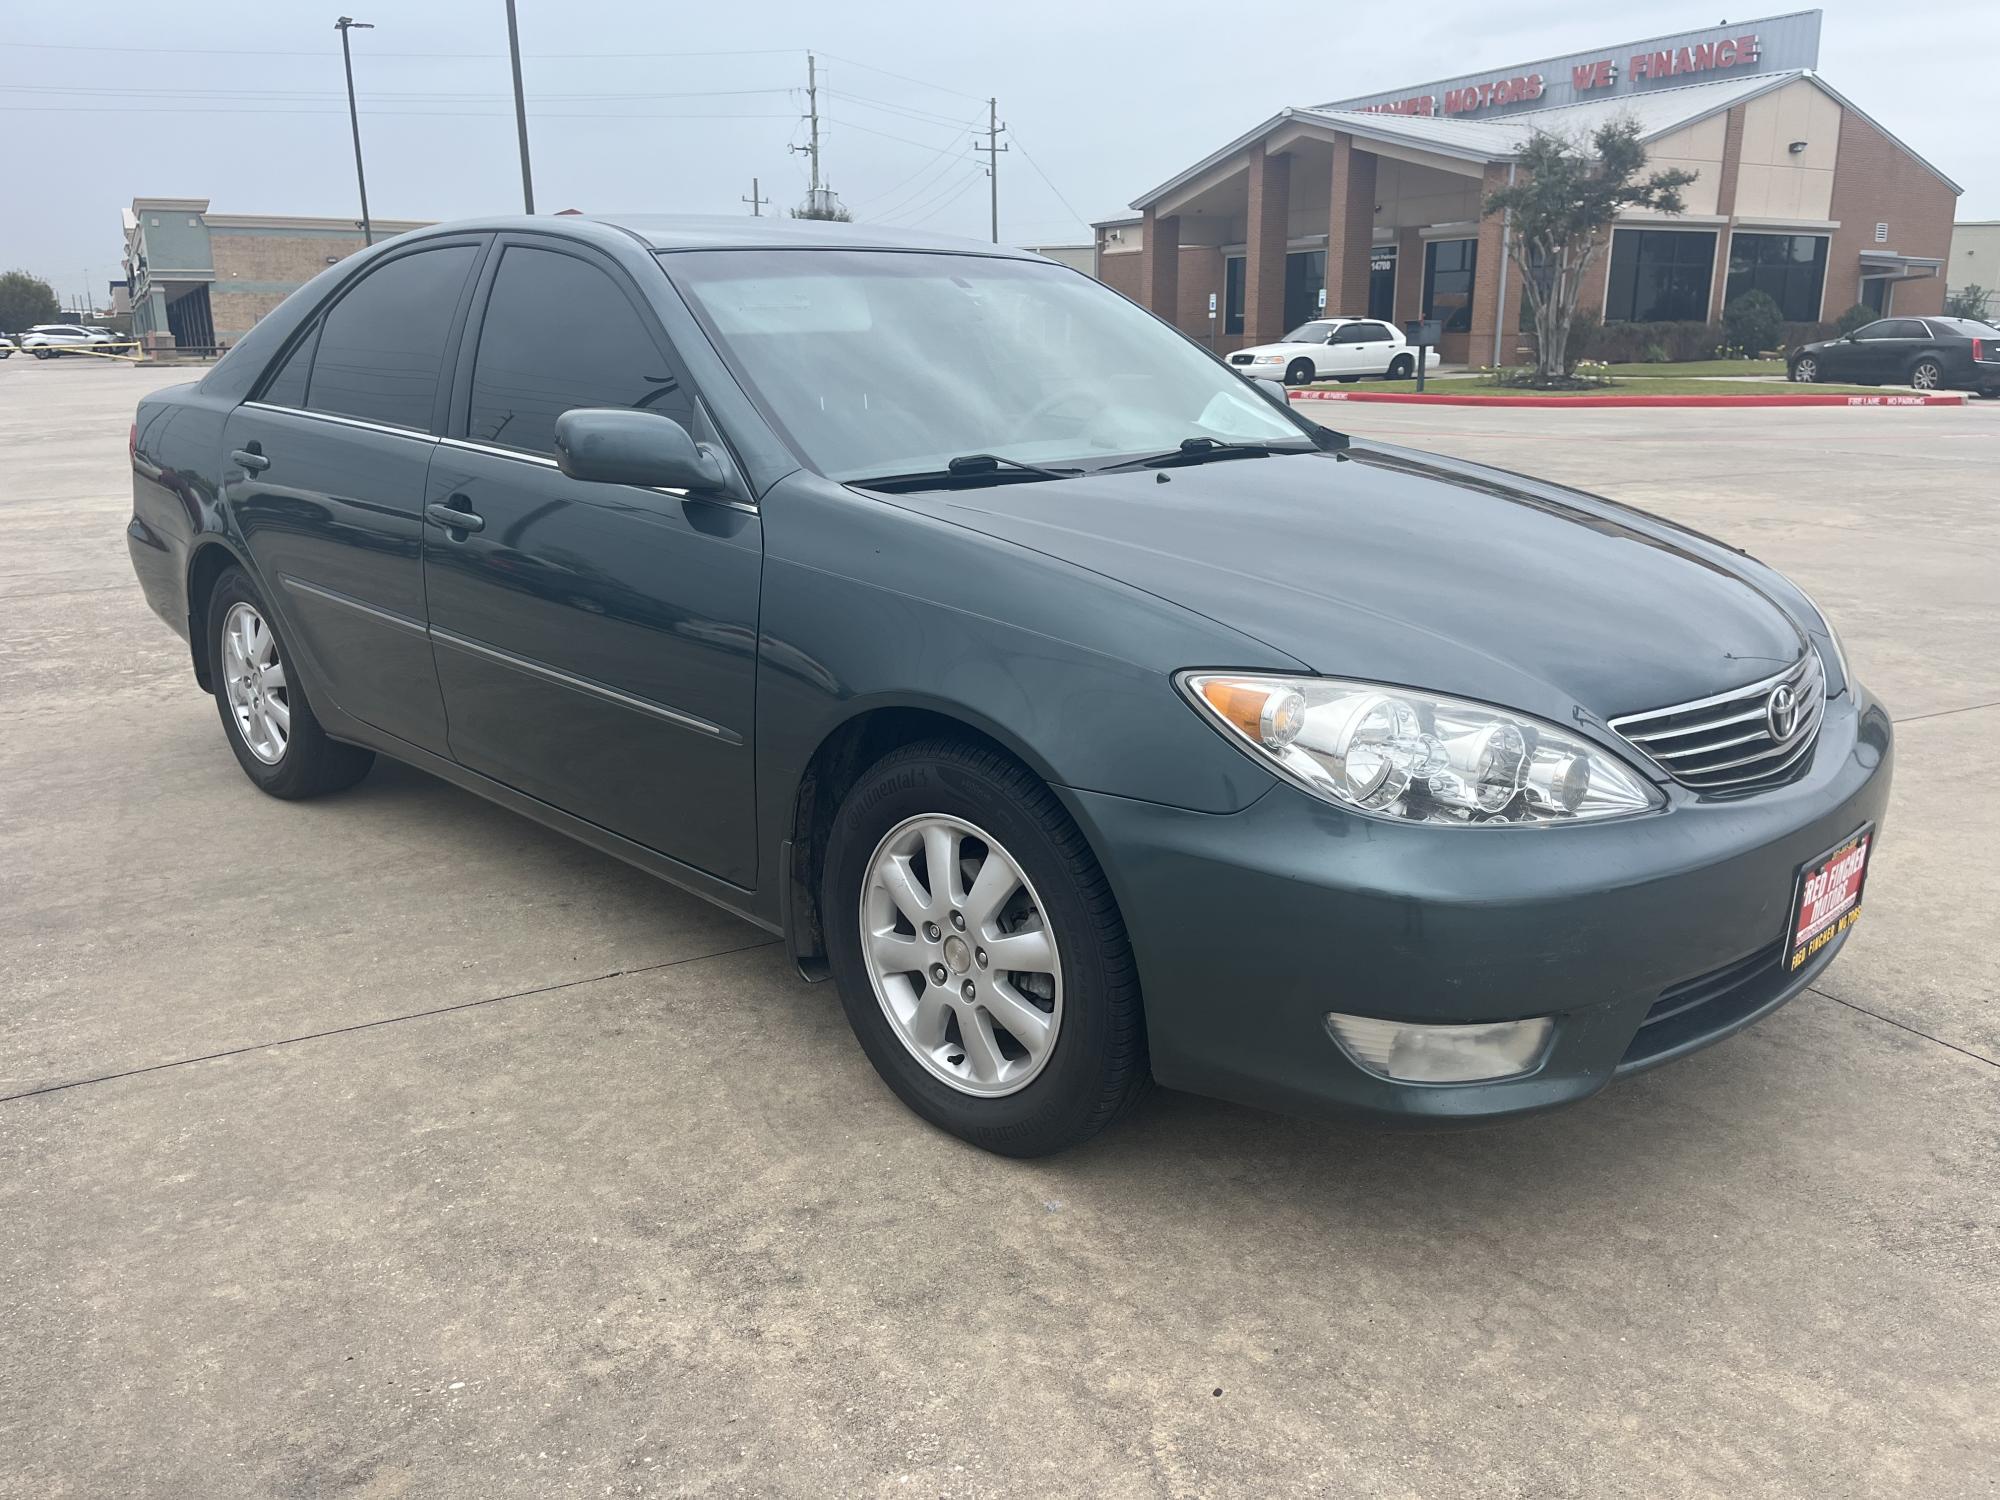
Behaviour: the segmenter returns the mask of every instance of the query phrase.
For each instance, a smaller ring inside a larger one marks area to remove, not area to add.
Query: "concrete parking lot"
[[[1475,1133],[1406,1136],[1298,1121],[1164,1093],[1088,1149],[1029,1165],[987,1157],[919,1124],[877,1083],[826,988],[801,985],[765,934],[464,793],[387,763],[352,793],[302,806],[262,798],[240,774],[177,639],[144,608],[124,553],[126,427],[136,398],[177,373],[15,359],[0,369],[0,1494],[24,1496],[1084,1495],[1992,1496],[2000,1486],[2000,876],[2000,402],[1959,410],[1555,411],[1346,406],[1326,421],[1579,483],[1727,537],[1795,575],[1842,625],[1851,659],[1900,720],[1895,799],[1858,933],[1821,985],[1746,1035],[1561,1114]]]

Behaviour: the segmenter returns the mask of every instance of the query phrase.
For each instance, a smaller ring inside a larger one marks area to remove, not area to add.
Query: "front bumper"
[[[1882,824],[1890,783],[1892,729],[1881,705],[1850,692],[1831,703],[1805,773],[1789,784],[1726,800],[1671,787],[1665,813],[1597,824],[1459,829],[1392,824],[1347,813],[1282,783],[1238,814],[1210,815],[1074,789],[1062,794],[1100,857],[1119,900],[1140,968],[1154,1076],[1164,1085],[1287,1112],[1444,1121],[1517,1116],[1585,1098],[1613,1079],[1697,1050],[1770,1013],[1815,980],[1842,945],[1836,942],[1795,973],[1781,966],[1798,870],[1864,823]],[[1324,1027],[1329,1010],[1406,1021],[1469,1023],[1555,1015],[1555,1036],[1541,1066],[1527,1075],[1485,1084],[1391,1083],[1354,1065]]]

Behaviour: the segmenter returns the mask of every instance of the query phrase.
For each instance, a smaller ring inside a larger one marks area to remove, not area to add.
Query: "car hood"
[[[1340,453],[1238,459],[972,491],[898,496],[904,504],[1128,583],[1254,638],[1316,673],[1376,680],[1494,702],[1562,721],[1597,723],[1620,714],[1688,701],[1767,677],[1797,660],[1806,644],[1801,628],[1755,581],[1762,567],[1718,542],[1613,502],[1485,467],[1371,443]],[[1270,665],[1216,660],[1177,666]]]
[[[1240,355],[1259,355],[1304,353],[1326,348],[1325,344],[1285,343],[1281,342],[1249,347],[1235,351],[1228,357],[1233,358]]]

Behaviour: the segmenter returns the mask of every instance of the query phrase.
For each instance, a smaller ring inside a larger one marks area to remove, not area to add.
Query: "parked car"
[[[1906,385],[1925,391],[1947,388],[1975,390],[1985,395],[2000,393],[2000,327],[1970,319],[1930,315],[1881,319],[1840,337],[1804,345],[1787,355],[1790,379],[1804,383],[1823,381]]]
[[[1552,483],[1329,431],[1100,283],[1024,251],[815,221],[562,219],[467,222],[404,234],[329,268],[256,325],[203,379],[144,397],[132,430],[131,560],[150,605],[191,643],[192,667],[248,780],[280,799],[349,788],[380,754],[417,766],[684,887],[777,934],[805,978],[829,978],[869,1061],[917,1114],[985,1148],[1026,1156],[1077,1143],[1125,1110],[1148,1081],[1272,1108],[1444,1121],[1513,1116],[1569,1102],[1750,1025],[1816,981],[1847,939],[1890,788],[1890,718],[1851,674],[1831,625],[1800,589],[1746,554],[1646,513]],[[746,1056],[740,1088],[784,1087]]]
[[[12,356],[16,349],[13,335],[0,332],[0,361]]]
[[[1414,377],[1418,351],[1389,322],[1363,318],[1317,319],[1295,328],[1277,343],[1252,347],[1229,355],[1229,364],[1260,378],[1281,379],[1285,385],[1302,385],[1318,379],[1334,378],[1351,383],[1369,375],[1398,379]],[[1441,357],[1435,348],[1426,349],[1427,371],[1437,369]]]
[[[74,324],[42,324],[33,326],[18,339],[19,347],[42,359],[55,357],[75,349],[110,344],[114,338],[108,331]]]

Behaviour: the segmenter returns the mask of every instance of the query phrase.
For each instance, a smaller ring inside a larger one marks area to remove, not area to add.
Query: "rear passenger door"
[[[755,882],[752,734],[762,535],[753,506],[659,490],[573,481],[556,468],[553,439],[555,418],[572,407],[628,407],[658,412],[711,439],[670,344],[625,270],[586,246],[531,235],[503,236],[482,278],[457,370],[450,425],[431,470],[423,554],[431,631],[454,757],[470,769],[716,877],[746,888]]]
[[[225,429],[223,470],[227,504],[282,622],[310,669],[308,688],[351,716],[430,752],[446,754],[444,713],[426,630],[422,568],[422,518],[426,478],[449,395],[443,375],[446,356],[464,319],[485,236],[419,242],[368,267],[298,333],[248,401],[231,414]]]

